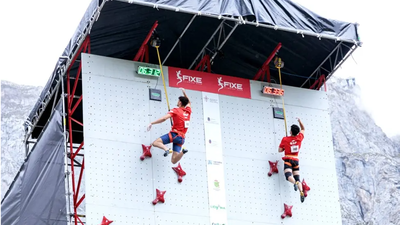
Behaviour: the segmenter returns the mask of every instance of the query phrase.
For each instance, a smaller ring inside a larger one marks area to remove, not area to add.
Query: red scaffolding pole
[[[324,86],[325,93],[327,90],[326,85],[325,81],[326,82],[325,76],[324,74],[320,76],[313,84],[313,85],[310,86],[310,89],[314,89],[315,85],[316,86],[318,87],[315,89],[319,90],[323,84]]]
[[[70,82],[71,82],[70,75],[70,71],[76,60],[81,53],[84,52],[90,53],[90,38],[88,35],[78,50],[77,54],[73,58],[69,67],[67,71],[67,104],[68,124],[70,153],[71,175],[72,184],[73,198],[74,217],[75,225],[77,225],[79,220],[80,224],[84,225],[77,213],[77,209],[82,202],[86,198],[84,193],[80,198],[79,193],[83,175],[84,169],[84,159],[83,157],[81,168],[79,175],[78,181],[76,184],[75,177],[74,161],[79,152],[82,148],[84,144],[83,140],[82,142],[75,152],[73,146],[72,121],[82,126],[84,125],[73,117],[74,112],[81,102],[83,96],[81,95],[79,99],[73,105],[73,101],[76,90],[78,84],[82,66],[80,61],[75,79],[72,92]]]
[[[133,60],[134,61],[139,61],[143,62],[143,58],[145,58],[145,61],[148,62],[150,62],[149,61],[148,45],[147,44],[151,37],[154,31],[158,25],[158,21],[155,21],[155,22],[152,27],[145,39],[138,51]]]
[[[263,81],[266,73],[267,73],[267,81],[270,82],[271,82],[270,77],[269,65],[268,65],[272,59],[273,59],[276,54],[280,49],[282,46],[281,42],[280,44],[279,42],[278,44],[275,48],[271,53],[260,69],[254,77],[253,80],[257,80],[261,78]]]
[[[194,70],[198,70],[200,67],[201,71],[204,71],[205,67],[207,67],[207,72],[210,73],[211,73],[211,69],[210,56],[206,54],[201,60],[197,66],[196,66]]]

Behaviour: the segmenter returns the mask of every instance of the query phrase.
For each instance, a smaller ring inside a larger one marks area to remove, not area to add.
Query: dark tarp
[[[55,110],[46,128],[40,137],[38,141],[24,162],[1,203],[1,224],[10,225],[23,225],[32,224],[39,225],[44,224],[67,225],[65,185],[64,148],[64,142],[62,122],[61,109],[61,100]]]
[[[331,36],[336,38],[338,37],[345,40],[353,40],[358,41],[357,30],[356,24],[328,19],[324,18],[300,5],[288,0],[222,0],[218,1],[202,0],[193,1],[181,0],[118,0],[122,2],[130,2],[138,4],[153,4],[157,7],[179,8],[180,10],[186,10],[193,13],[201,12],[203,14],[210,14],[215,16],[224,15],[224,16],[245,17],[249,21],[257,22],[269,25],[285,28],[292,30],[296,30]]]

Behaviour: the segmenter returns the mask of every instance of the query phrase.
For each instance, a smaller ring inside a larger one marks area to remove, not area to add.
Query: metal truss
[[[217,28],[214,32],[196,57],[193,62],[188,69],[192,69],[194,65],[198,64],[206,57],[204,56],[209,56],[209,59],[211,66],[216,56],[220,53],[222,48],[240,23],[241,22],[235,22],[234,26],[229,25],[226,20],[222,20],[218,27]],[[211,69],[206,66],[207,67],[201,67],[202,71],[206,69],[210,70]],[[196,67],[199,68],[199,66]],[[218,38],[217,36],[218,33]]]
[[[162,63],[162,65],[164,65],[169,57],[173,51],[184,35],[196,17],[198,15],[193,15],[192,18],[186,26],[179,37],[178,38],[173,46],[165,58]]]
[[[307,84],[312,86],[311,82],[311,79],[316,80],[317,80],[322,76],[326,74],[326,79],[330,79],[329,78],[347,59],[357,48],[357,45],[353,45],[351,48],[342,42],[339,42],[338,44],[332,51],[320,64],[306,80],[301,86],[302,87]],[[343,48],[348,48],[351,50],[346,53],[345,55]],[[338,60],[341,59],[340,61]]]

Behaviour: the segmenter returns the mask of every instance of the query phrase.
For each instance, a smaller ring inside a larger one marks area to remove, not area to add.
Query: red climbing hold
[[[150,152],[151,146],[150,144],[150,146],[146,146],[142,144],[143,153],[141,157],[140,156],[140,160],[142,160],[142,161],[147,157],[152,157],[151,150]]]
[[[304,179],[303,179],[302,183],[304,195],[306,198],[308,194],[307,195],[308,191],[310,191],[310,188],[306,183]]]
[[[287,216],[292,217],[292,213],[291,211],[293,207],[294,206],[291,206],[284,204],[284,212],[281,216],[282,220],[283,219]]]
[[[155,200],[152,201],[153,205],[155,205],[159,202],[165,203],[163,202],[165,202],[164,195],[166,192],[167,191],[161,191],[157,189],[156,190],[157,196]]]
[[[278,160],[275,162],[273,162],[269,161],[270,167],[270,171],[268,172],[268,176],[272,176],[273,173],[278,173],[278,167],[277,169]]]
[[[101,224],[99,225],[108,225],[112,223],[114,221],[109,220],[104,216],[103,215],[103,219]]]
[[[180,164],[180,162],[177,167],[172,167],[173,170],[177,173],[178,177],[178,182],[182,182],[183,179],[181,178],[186,175],[186,172],[184,171],[183,170]]]

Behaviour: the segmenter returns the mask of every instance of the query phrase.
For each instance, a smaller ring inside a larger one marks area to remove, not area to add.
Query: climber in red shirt
[[[181,160],[183,154],[187,154],[188,150],[181,147],[185,141],[185,135],[189,127],[190,122],[191,110],[191,104],[189,99],[184,89],[180,88],[182,91],[184,96],[179,97],[177,105],[178,107],[171,110],[164,116],[154,121],[149,124],[147,129],[149,132],[153,124],[158,124],[163,122],[172,117],[173,124],[170,132],[156,139],[152,144],[154,146],[164,150],[165,151],[164,156],[167,157],[169,153],[173,153],[171,160],[172,163],[175,164]],[[166,144],[173,143],[173,147],[172,150],[165,145]]]
[[[301,202],[304,202],[304,194],[302,184],[300,181],[299,162],[298,154],[301,147],[302,140],[304,139],[304,133],[305,129],[303,124],[299,118],[297,118],[299,123],[300,127],[294,124],[291,127],[290,132],[291,136],[283,137],[283,138],[279,146],[279,152],[283,152],[284,150],[285,156],[281,158],[284,160],[284,171],[286,179],[294,185],[294,189],[296,192],[298,188],[300,192],[300,198]]]

